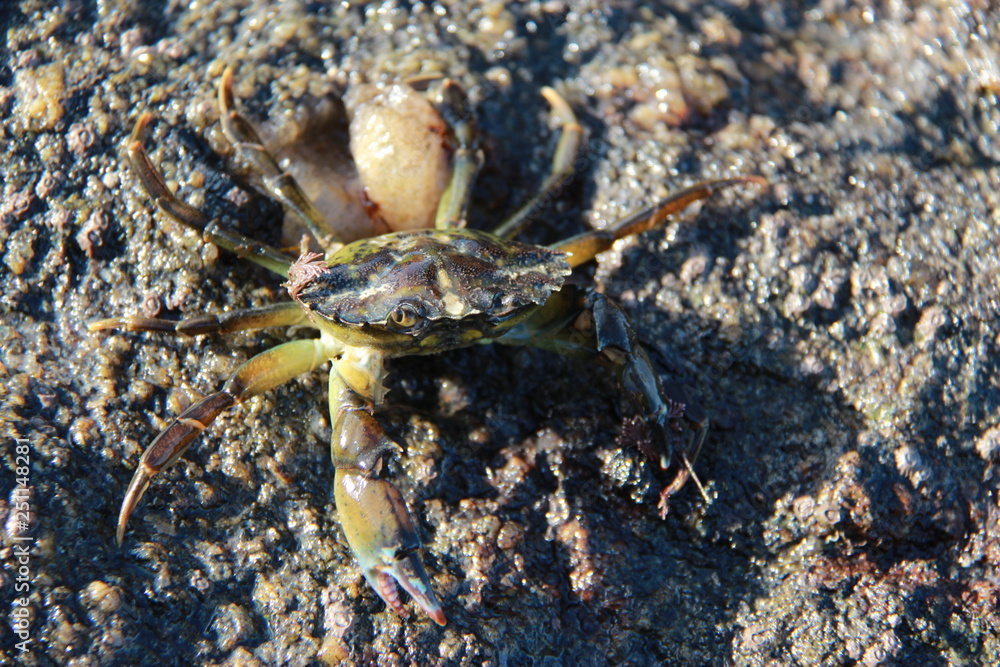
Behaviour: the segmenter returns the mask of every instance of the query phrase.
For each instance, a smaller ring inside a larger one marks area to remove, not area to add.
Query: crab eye
[[[418,307],[411,303],[407,302],[403,302],[394,307],[389,316],[389,322],[394,329],[405,330],[414,328],[422,319],[422,315]]]

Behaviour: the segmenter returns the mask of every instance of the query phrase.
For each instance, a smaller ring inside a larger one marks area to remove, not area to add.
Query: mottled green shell
[[[386,328],[399,334],[399,326],[393,326],[392,315],[401,306],[418,315],[419,325],[404,333],[416,337],[436,335],[445,338],[434,343],[441,349],[493,335],[502,328],[502,323],[528,308],[544,303],[554,291],[559,290],[571,270],[564,253],[546,248],[502,239],[488,233],[472,230],[421,230],[388,234],[348,244],[329,259],[327,268],[298,288],[295,297],[308,312],[338,326]]]

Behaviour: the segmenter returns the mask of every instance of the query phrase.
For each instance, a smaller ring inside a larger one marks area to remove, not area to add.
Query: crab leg
[[[147,192],[161,210],[176,221],[202,234],[203,240],[219,246],[280,275],[287,277],[287,271],[293,260],[272,247],[258,242],[238,232],[226,228],[197,209],[181,201],[169,190],[163,177],[152,162],[141,141],[141,136],[153,116],[147,112],[140,116],[131,135],[128,152],[132,167]]]
[[[405,503],[398,489],[389,481],[378,477],[383,467],[383,457],[397,448],[372,415],[373,404],[379,404],[384,396],[382,355],[349,347],[335,362],[330,374],[330,409],[333,422],[331,453],[335,469],[335,496],[340,521],[350,546],[368,582],[386,604],[403,617],[408,615],[399,598],[396,583],[402,586],[426,614],[441,626],[446,623],[445,615],[436,597],[419,555],[420,542]]]
[[[582,129],[572,109],[562,96],[552,88],[544,87],[541,92],[552,108],[552,112],[562,123],[560,138],[554,155],[550,173],[537,193],[503,223],[492,232],[497,236],[508,239],[515,237],[548,205],[565,183],[571,179],[575,171],[574,162],[579,149],[582,136]]]
[[[587,300],[592,313],[596,347],[618,368],[619,380],[630,403],[647,416],[647,422],[655,425],[656,434],[665,447],[660,458],[661,468],[667,469],[671,462],[671,454],[666,436],[667,427],[683,419],[691,429],[687,449],[680,454],[685,466],[668,486],[662,490],[659,501],[661,517],[667,514],[669,497],[679,491],[692,473],[691,462],[697,458],[708,432],[708,420],[697,406],[691,404],[683,387],[672,384],[664,385],[655,371],[647,353],[639,341],[626,315],[616,303],[595,291]],[[704,497],[705,491],[695,477],[696,482]]]
[[[629,402],[660,428],[666,427],[671,420],[684,416],[692,418],[699,429],[703,424],[704,418],[699,411],[689,415],[683,407],[687,402],[682,389],[673,387],[665,390],[647,354],[622,309],[603,294],[567,285],[529,318],[495,341],[503,344],[535,346],[576,357],[590,357],[596,352],[600,353],[615,366]]]
[[[233,108],[235,104],[232,88],[233,72],[231,67],[227,67],[223,74],[218,91],[222,128],[240,159],[261,176],[264,185],[269,193],[300,217],[323,248],[331,252],[344,245],[333,228],[291,175],[281,170],[270,151],[266,148],[251,123]],[[327,185],[331,190],[330,194],[339,196],[344,203],[351,199],[339,184],[331,182]]]
[[[293,302],[289,302],[259,307],[219,313],[198,315],[178,321],[155,318],[131,317],[109,318],[92,322],[88,326],[88,331],[119,330],[137,332],[154,332],[190,336],[214,333],[225,333],[274,327],[301,325],[310,326],[310,321],[299,305]]]
[[[451,177],[448,185],[440,200],[435,223],[436,229],[461,228],[465,226],[467,209],[471,191],[471,186],[483,162],[483,153],[477,143],[477,130],[468,100],[460,86],[448,79],[443,82],[440,94],[441,112],[451,130],[452,134],[457,145],[454,155]]]
[[[692,430],[687,450],[681,454],[685,463],[696,458],[707,434],[708,422],[701,410],[690,402],[683,388],[678,385],[663,383],[624,313],[616,303],[599,293],[566,286],[530,317],[494,342],[516,345],[529,345],[555,351],[568,356],[591,358],[595,352],[599,353],[616,368],[619,381],[631,406],[654,427],[655,435],[665,446],[660,458],[661,468],[669,468],[671,457],[666,431],[683,420]],[[661,511],[669,495],[677,491],[687,479],[689,470],[681,470],[676,480],[661,494]]]
[[[755,175],[748,175],[731,178],[708,181],[700,183],[675,193],[651,207],[633,214],[604,229],[588,231],[552,245],[552,248],[570,253],[568,261],[574,267],[593,259],[597,254],[606,250],[617,240],[635,234],[641,233],[664,223],[670,215],[682,211],[692,203],[709,197],[723,189],[736,185],[750,183],[766,186],[766,179]]]
[[[152,481],[153,477],[180,457],[198,434],[207,429],[222,411],[275,387],[303,373],[313,370],[336,353],[321,339],[309,339],[285,343],[255,356],[247,361],[236,370],[220,391],[191,406],[172,421],[153,441],[144,452],[128,488],[119,513],[116,538],[119,545],[122,541],[129,518]]]
[[[630,402],[639,408],[663,432],[670,421],[686,417],[693,420],[698,429],[707,428],[704,418],[700,413],[688,414],[686,397],[681,387],[666,391],[645,350],[640,343],[626,315],[616,303],[599,293],[593,292],[588,299],[588,305],[592,314],[596,350],[604,354],[618,368],[620,381]]]

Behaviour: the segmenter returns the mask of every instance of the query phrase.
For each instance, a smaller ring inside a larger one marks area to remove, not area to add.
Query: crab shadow
[[[919,488],[893,462],[883,443],[872,442],[866,417],[836,391],[827,390],[832,372],[804,372],[795,344],[813,330],[846,316],[848,294],[839,293],[833,310],[813,310],[794,321],[772,313],[773,322],[743,322],[725,333],[695,310],[637,318],[637,329],[669,378],[695,388],[712,420],[712,431],[695,470],[710,487],[711,501],[705,505],[691,484],[674,500],[665,521],[656,515],[654,490],[668,481],[647,462],[635,484],[609,475],[608,455],[622,422],[611,407],[615,388],[609,370],[535,350],[479,349],[452,353],[459,361],[446,362],[455,382],[465,385],[472,399],[453,419],[464,424],[473,413],[505,416],[488,422],[494,442],[474,452],[483,456],[450,461],[442,470],[441,491],[450,504],[474,497],[492,500],[500,520],[521,525],[523,541],[493,559],[486,586],[501,602],[490,602],[488,593],[471,602],[474,617],[457,616],[454,622],[474,626],[478,617],[507,614],[513,625],[549,617],[563,632],[534,631],[511,635],[511,655],[527,660],[557,649],[569,637],[617,632],[610,646],[667,660],[699,655],[719,665],[729,661],[740,636],[734,611],[775,593],[760,564],[776,556],[775,526],[799,523],[800,537],[835,537],[816,560],[797,563],[803,572],[826,568],[825,584],[804,594],[812,600],[848,595],[860,572],[851,563],[860,558],[873,565],[865,580],[907,587],[906,571],[924,558],[948,565],[974,525],[970,514],[933,498],[961,498],[966,508],[986,503],[986,488],[975,482],[988,473],[981,459],[970,455],[953,462],[938,456],[942,422],[930,414],[947,411],[944,382],[961,342],[946,342],[953,337],[973,339],[975,334],[958,322],[935,355],[935,376],[920,393],[930,410],[916,425],[916,458],[926,463],[935,488]],[[758,211],[708,203],[688,240],[713,257],[731,262],[739,250],[734,240],[750,229],[731,221],[753,219]],[[946,618],[951,611],[972,612],[947,602],[952,585],[939,580],[928,585],[913,583],[918,599],[905,604],[912,617]],[[640,246],[626,252],[627,282],[642,274],[679,273],[684,251],[653,255]],[[984,369],[970,393],[980,417],[996,407],[997,396],[989,382],[997,368]],[[819,529],[794,508],[823,495],[834,498],[828,527]],[[528,470],[513,487],[500,491],[493,480],[512,460],[529,461]],[[895,656],[903,660],[930,658],[926,645],[906,638]],[[619,441],[620,457],[641,459],[641,454]],[[974,644],[958,636],[955,647],[974,655]],[[451,428],[447,439],[462,441],[469,428]],[[780,619],[778,633],[795,631],[794,619]],[[520,601],[513,617],[506,601],[517,594]],[[656,641],[635,629],[660,628]],[[913,340],[913,331],[903,327],[901,345]],[[515,570],[526,577],[519,586],[510,584]],[[683,655],[664,647],[684,645]],[[979,435],[965,427],[965,440]],[[682,332],[672,345],[670,332]]]

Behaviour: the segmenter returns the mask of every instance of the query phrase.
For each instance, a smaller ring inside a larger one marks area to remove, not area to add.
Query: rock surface
[[[904,3],[665,2],[656,12],[625,2],[324,3],[21,2],[0,9],[7,40],[0,68],[0,423],[1,427],[0,662],[33,665],[312,665],[935,665],[1000,663],[998,461],[1000,457],[1000,46],[1000,14],[976,2],[913,8]],[[603,369],[536,350],[490,347],[397,362],[384,423],[406,449],[394,472],[425,536],[427,564],[450,618],[448,627],[393,615],[369,590],[341,539],[330,483],[324,371],[304,377],[226,414],[149,492],[120,549],[113,543],[116,512],[138,455],[174,413],[218,387],[241,360],[286,338],[283,331],[181,340],[146,334],[88,334],[87,321],[126,313],[168,317],[268,303],[286,297],[274,276],[220,252],[156,213],[126,167],[123,147],[140,110],[157,115],[147,142],[157,163],[186,200],[254,236],[282,244],[282,215],[229,160],[219,126],[214,85],[231,62],[242,110],[277,142],[297,136],[346,84],[445,72],[472,94],[488,154],[470,215],[472,227],[495,225],[543,180],[556,138],[538,89],[553,85],[570,101],[588,132],[577,177],[525,237],[544,243],[608,222],[698,179],[759,172],[773,184],[766,192],[730,190],[662,231],[622,243],[601,258],[595,279],[627,309],[665,374],[694,388],[712,419],[712,432],[695,466],[709,501],[689,483],[660,520],[655,497],[670,477],[643,458],[623,425],[613,382]]]

